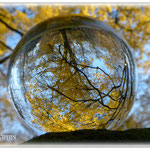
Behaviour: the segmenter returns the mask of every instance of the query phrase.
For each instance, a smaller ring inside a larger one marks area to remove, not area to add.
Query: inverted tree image
[[[36,38],[31,47],[26,47],[25,54],[21,53],[20,60],[24,67],[21,67],[23,78],[18,76],[21,80],[23,89],[22,97],[25,103],[30,104],[27,110],[23,107],[21,108],[20,115],[24,114],[25,111],[33,116],[23,116],[26,120],[39,129],[47,131],[50,126],[52,131],[66,131],[64,124],[67,124],[67,129],[71,130],[75,130],[79,128],[104,128],[116,124],[116,129],[121,120],[116,119],[119,112],[124,111],[120,115],[125,115],[126,110],[121,109],[124,105],[127,110],[131,107],[124,103],[129,100],[131,85],[131,79],[128,75],[131,70],[128,59],[123,54],[118,44],[116,46],[108,35],[102,36],[101,32],[94,29],[84,28],[73,28],[62,30],[58,30],[47,34],[41,38]],[[9,59],[15,47],[21,38],[31,27],[44,20],[58,15],[79,14],[93,17],[113,27],[118,33],[122,35],[133,50],[138,67],[139,81],[139,87],[135,104],[133,108],[132,115],[120,128],[125,129],[143,127],[149,127],[149,69],[149,59],[150,55],[149,46],[149,15],[149,6],[142,6],[88,5],[67,5],[69,6],[61,5],[25,5],[19,6],[1,5],[0,10],[0,90],[1,122],[0,127],[2,134],[17,134],[17,140],[23,141],[28,139],[35,135],[18,120],[12,106],[10,104],[10,98],[7,92],[6,81]],[[78,116],[77,106],[81,112],[86,112]],[[49,104],[47,101],[53,101],[58,99],[57,102]],[[101,38],[99,39],[93,36],[94,33]],[[104,124],[99,125],[101,119]],[[109,41],[109,45],[104,43]],[[117,49],[117,55],[115,53],[115,49]],[[126,93],[126,88],[130,91]],[[37,107],[41,103],[41,108]],[[51,107],[56,108],[51,111]],[[47,120],[51,120],[48,125]],[[57,66],[60,69],[56,71]],[[81,116],[82,120],[78,120]],[[92,99],[97,101],[90,101]],[[44,106],[46,102],[47,107]],[[62,103],[65,101],[64,106]],[[126,98],[126,101],[122,100]],[[81,102],[81,100],[87,100]],[[45,93],[50,93],[49,95]],[[20,105],[18,100],[18,105]],[[100,107],[104,109],[99,109]]]

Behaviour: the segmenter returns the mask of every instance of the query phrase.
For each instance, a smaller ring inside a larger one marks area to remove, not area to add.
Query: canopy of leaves
[[[66,14],[80,14],[93,17],[105,22],[117,30],[119,34],[123,35],[123,36],[134,51],[135,54],[140,75],[140,80],[146,78],[146,82],[147,83],[143,82],[144,86],[140,87],[138,99],[139,99],[137,106],[139,109],[136,110],[138,118],[137,120],[138,122],[142,121],[144,127],[144,122],[146,122],[148,127],[149,115],[146,113],[150,110],[145,111],[144,108],[149,106],[148,98],[150,94],[149,89],[145,87],[149,86],[149,82],[150,54],[149,46],[150,38],[150,19],[149,21],[150,15],[150,6],[131,6],[103,5],[105,6],[99,5],[72,5],[68,6],[62,5],[46,5],[40,6],[36,5],[18,6],[13,6],[1,5],[0,8],[0,85],[1,91],[0,95],[1,99],[1,106],[0,104],[2,114],[1,117],[2,122],[1,125],[1,131],[9,132],[6,129],[10,128],[6,122],[7,121],[12,122],[8,120],[10,119],[15,120],[15,116],[9,103],[8,97],[6,93],[6,78],[8,61],[11,54],[18,41],[31,27],[40,22],[48,18],[59,15]],[[144,93],[142,88],[146,88]],[[142,101],[142,106],[140,102],[140,101]],[[10,132],[14,132],[13,130]]]
[[[135,93],[134,72],[134,64],[132,58],[132,56],[128,55],[129,50],[121,38],[112,33],[107,28],[103,30],[103,25],[99,26],[99,28],[94,27],[97,22],[89,18],[74,15],[72,16],[56,17],[55,19],[45,22],[27,34],[27,41],[25,37],[22,39],[21,47],[19,46],[14,53],[10,61],[11,66],[10,66],[8,74],[8,88],[10,92],[16,108],[21,117],[30,124],[30,127],[34,126],[38,126],[45,131],[54,132],[68,131],[80,129],[103,128],[115,129],[123,120],[129,111],[132,105]],[[45,27],[49,25],[53,26],[53,22],[56,24],[53,30]],[[84,26],[84,21],[88,26]],[[94,21],[93,25],[89,24]],[[33,37],[33,33],[36,33]],[[31,39],[28,37],[32,36]]]

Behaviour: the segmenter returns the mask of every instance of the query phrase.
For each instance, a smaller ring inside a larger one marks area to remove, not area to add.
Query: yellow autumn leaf
[[[0,55],[3,55],[3,50],[0,50]]]

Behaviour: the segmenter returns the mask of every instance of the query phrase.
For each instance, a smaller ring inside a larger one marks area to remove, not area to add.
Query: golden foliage
[[[33,16],[29,17],[27,13],[18,9],[14,8],[14,10],[10,10],[1,5],[0,8],[0,20],[4,21],[12,28],[23,33],[27,31],[33,26],[46,19],[59,15],[65,14],[67,15],[76,13],[81,14],[87,16],[91,16],[103,21],[108,24],[114,28],[120,33],[122,34],[129,44],[133,49],[135,51],[139,52],[139,57],[135,59],[137,59],[138,66],[144,68],[146,74],[150,67],[150,63],[147,59],[141,66],[141,60],[143,60],[143,55],[145,52],[145,44],[150,42],[150,6],[139,7],[141,6],[119,6],[103,5],[105,6],[99,5],[87,5],[83,6],[75,5],[77,6],[69,5],[71,6],[58,5],[44,6],[46,5],[41,6],[33,5],[26,6],[25,9],[32,12]],[[53,115],[54,118],[49,122],[43,122],[44,127],[48,129],[51,124],[51,131],[65,130],[65,128],[69,128],[69,130],[73,130],[76,128],[71,124],[71,120],[68,120],[67,115],[58,115],[58,106],[47,104],[47,107],[53,107],[53,112],[56,112]],[[9,28],[2,22],[0,22],[0,40],[7,44],[7,38],[12,36],[13,34],[17,32]],[[66,70],[63,70],[59,75],[59,69],[57,73],[55,68],[53,68],[53,72],[58,75],[60,79],[64,76],[67,70],[68,74],[66,75],[71,75],[71,72],[67,66],[62,66],[61,67],[62,63],[58,62],[59,68],[66,67]],[[33,113],[37,116],[40,112],[40,108],[38,111],[36,108],[36,102],[38,107],[39,101],[42,108],[44,105],[38,96],[35,100],[34,108]],[[88,108],[84,115],[81,116],[81,120],[86,120],[91,120],[89,113],[95,113],[96,109],[93,112]],[[80,115],[80,109],[77,113],[76,107],[82,109],[82,105],[78,106],[76,103],[76,105],[72,104],[72,112],[76,113],[76,115]],[[8,52],[6,47],[0,43],[0,55],[4,55]],[[49,112],[45,111],[41,112],[43,113],[42,117],[44,118],[48,117],[48,112],[50,115],[51,111],[50,109]],[[119,97],[118,91],[113,91],[111,96],[115,98]],[[84,93],[80,93],[74,90],[75,95],[81,95]],[[72,86],[74,82],[78,83],[77,77],[75,77],[72,84]],[[66,95],[72,94],[70,90],[68,93],[66,89]],[[31,100],[30,94],[29,92],[26,96]],[[147,57],[150,58],[150,52],[147,52]],[[48,53],[50,52],[46,50],[51,44],[49,42],[49,46],[44,50]],[[40,118],[34,119],[36,123],[38,119],[45,120]],[[59,126],[57,128],[52,125],[56,124]],[[32,92],[39,92],[37,88],[36,91],[30,91]],[[93,118],[93,121],[96,122],[96,118]],[[85,65],[85,61],[80,64]],[[46,63],[43,67],[47,68]],[[101,75],[97,76],[98,80],[99,78]],[[35,89],[32,87],[28,87],[31,89]],[[61,80],[56,81],[61,83]],[[113,102],[111,105],[114,106]],[[85,121],[85,125],[87,122]],[[65,123],[65,127],[63,126]],[[91,60],[92,63],[92,57]],[[33,85],[36,86],[36,84]],[[102,112],[99,113],[102,114]],[[109,67],[109,62],[108,65]],[[66,86],[67,88],[67,83]]]

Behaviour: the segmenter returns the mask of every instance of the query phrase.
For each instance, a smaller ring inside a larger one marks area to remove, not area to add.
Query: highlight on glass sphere
[[[136,90],[136,68],[134,59],[130,48],[124,39],[119,35],[109,26],[93,18],[77,15],[72,15],[68,16],[60,16],[49,19],[37,25],[27,32],[16,47],[10,61],[8,73],[8,89],[14,107],[18,115],[28,127],[32,129],[37,134],[48,132],[58,132],[71,131],[85,129],[109,129],[113,130],[120,126],[130,111],[134,101]]]

